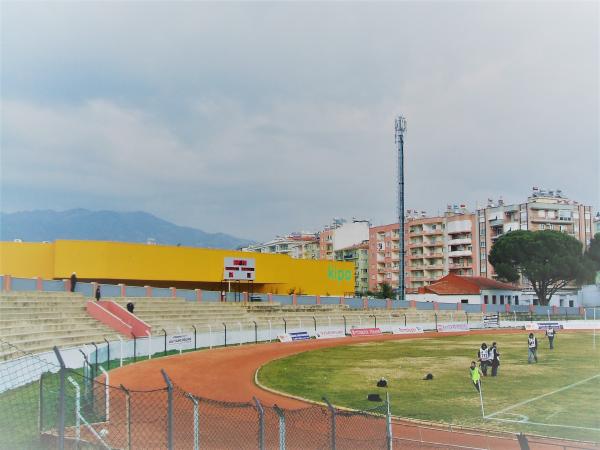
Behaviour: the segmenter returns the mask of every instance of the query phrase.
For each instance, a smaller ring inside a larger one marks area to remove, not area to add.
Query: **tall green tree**
[[[492,247],[489,257],[489,261],[493,266],[499,278],[511,282],[517,282],[521,275],[529,281],[538,298],[541,305],[547,305],[550,299],[557,291],[573,281],[582,282],[590,277],[590,265],[584,257],[582,243],[575,238],[562,232],[549,230],[539,231],[518,230],[509,232],[499,238]]]
[[[380,289],[377,296],[379,298],[385,299],[389,299],[394,298],[394,296],[393,289],[391,285],[385,282],[381,284]]]
[[[600,233],[596,233],[592,239],[589,247],[586,252],[585,256],[589,263],[594,274],[589,281],[592,283],[594,282],[599,283],[600,281]]]
[[[586,252],[586,257],[594,263],[596,270],[600,270],[600,233],[596,233],[592,239],[589,247]]]

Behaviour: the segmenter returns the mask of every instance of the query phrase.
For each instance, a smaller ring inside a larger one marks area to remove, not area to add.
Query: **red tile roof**
[[[483,277],[472,277],[449,274],[432,284],[418,289],[420,293],[434,293],[440,295],[476,295],[481,293],[481,290],[520,290],[520,287],[515,285],[501,282],[491,279]]]

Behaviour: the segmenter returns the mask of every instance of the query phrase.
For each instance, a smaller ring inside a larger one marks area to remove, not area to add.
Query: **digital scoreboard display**
[[[255,259],[253,258],[226,257],[224,260],[224,273],[223,280],[250,281],[254,281],[256,270]]]

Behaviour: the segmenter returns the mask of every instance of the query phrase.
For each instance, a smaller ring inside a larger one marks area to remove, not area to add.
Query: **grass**
[[[560,333],[555,340],[555,350],[549,350],[547,340],[540,335],[539,364],[527,364],[526,334],[473,335],[377,342],[338,347],[308,352],[271,362],[259,371],[258,378],[261,383],[272,388],[317,401],[326,396],[333,404],[358,409],[371,409],[375,404],[366,400],[369,393],[385,394],[384,390],[375,386],[378,379],[383,376],[388,380],[392,414],[399,416],[458,425],[493,428],[567,438],[600,441],[600,410],[595,402],[600,391],[600,377],[579,385],[508,410],[504,414],[493,417],[520,421],[526,415],[529,421],[557,425],[561,427],[534,425],[530,423],[513,423],[482,419],[479,396],[469,380],[468,366],[475,358],[481,342],[497,342],[502,357],[498,378],[486,377],[483,382],[486,416],[600,373],[600,341],[597,350],[593,350],[591,333]],[[428,372],[434,375],[434,381],[421,380]]]
[[[0,393],[0,450],[8,449],[13,450],[39,449],[43,447],[39,441],[39,423],[41,415],[43,431],[56,429],[58,420],[59,374],[47,372],[43,376],[42,401],[42,412],[40,416],[40,383],[36,381],[12,390]],[[86,397],[86,391],[84,387],[83,369],[69,370],[69,373],[81,387],[81,405],[84,417],[93,422],[104,420],[101,405],[93,406],[88,399],[93,399],[93,395]],[[71,412],[75,410],[75,394],[74,387],[66,380],[65,385],[65,410]],[[123,365],[144,361],[147,357],[140,356],[135,362],[133,358],[123,358]],[[65,418],[66,427],[74,425],[74,414],[67,414]],[[179,350],[171,350],[165,353],[156,353],[153,358],[178,354]],[[96,397],[101,399],[103,390],[101,385],[95,385]],[[118,360],[111,360],[110,369],[118,368],[120,364]],[[105,361],[99,363],[107,370],[108,366]],[[25,375],[15,373],[15,377]],[[102,373],[98,369],[98,377]]]

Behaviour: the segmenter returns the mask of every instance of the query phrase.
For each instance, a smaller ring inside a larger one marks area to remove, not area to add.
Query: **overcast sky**
[[[524,201],[533,186],[563,190],[570,198],[599,207],[599,3],[517,2],[278,3],[124,2],[13,3],[1,2],[1,114],[1,209],[5,211],[83,208],[146,211],[175,223],[260,240],[295,230],[317,230],[335,217],[369,218],[374,224],[392,223],[396,215],[396,153],[394,141],[394,117],[400,113],[407,118],[406,153],[406,207],[438,213],[449,203],[483,204],[489,196],[511,202]]]

